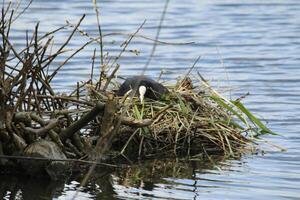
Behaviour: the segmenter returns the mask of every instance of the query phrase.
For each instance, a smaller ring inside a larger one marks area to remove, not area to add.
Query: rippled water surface
[[[171,0],[160,35],[160,40],[170,42],[195,42],[188,45],[172,45],[162,44],[158,45],[146,74],[157,78],[163,68],[166,73],[163,78],[170,80],[185,72],[200,54],[201,58],[196,68],[221,91],[227,88],[233,88],[227,96],[237,97],[249,91],[251,95],[244,100],[246,105],[255,113],[268,119],[268,126],[283,136],[265,137],[271,142],[287,148],[288,152],[281,152],[274,148],[267,147],[266,155],[245,155],[235,160],[223,160],[219,157],[214,165],[208,162],[186,162],[182,160],[153,160],[134,164],[130,169],[113,171],[99,170],[95,178],[84,188],[80,188],[79,184],[81,177],[75,177],[65,183],[61,183],[6,177],[0,177],[0,193],[6,199],[15,196],[26,199],[71,199],[77,190],[77,199],[110,199],[114,198],[125,199],[243,199],[300,199],[300,87],[300,2],[296,0],[276,1],[249,1],[231,0],[225,1]],[[96,20],[91,1],[77,0],[35,0],[27,12],[16,23],[12,32],[15,39],[15,45],[21,45],[25,37],[25,30],[33,30],[36,22],[40,21],[41,34],[64,24],[66,19],[75,24],[83,13],[87,14],[81,28],[92,36],[98,36]],[[154,39],[164,3],[160,0],[106,0],[100,1],[101,21],[104,34],[117,32],[132,33],[146,20],[146,22],[140,33]],[[60,91],[67,91],[73,88],[78,80],[85,80],[90,74],[93,49],[99,46],[93,45],[88,47],[74,58],[59,74],[55,80],[55,86]],[[139,55],[128,52],[120,59],[121,69],[119,75],[132,75],[140,72],[151,52],[152,42],[141,38],[135,38],[128,49],[141,51]],[[120,45],[128,36],[115,35],[104,37],[105,45],[104,50],[116,56],[121,49]],[[70,50],[78,48],[86,42],[78,33],[69,45]],[[55,42],[58,44],[65,40],[70,31],[66,30],[56,36]]]

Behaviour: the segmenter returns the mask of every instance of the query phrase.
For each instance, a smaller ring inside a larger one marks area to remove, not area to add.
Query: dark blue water
[[[71,199],[77,190],[79,199],[110,198],[129,199],[264,199],[300,199],[300,90],[300,2],[296,0],[276,1],[256,1],[222,0],[202,1],[193,0],[187,1],[171,0],[160,35],[160,40],[168,42],[195,42],[188,45],[158,45],[146,74],[155,78],[159,76],[161,69],[165,71],[164,79],[171,80],[185,73],[197,57],[201,58],[195,69],[194,74],[197,70],[213,84],[217,90],[232,98],[238,97],[248,92],[251,94],[244,101],[248,108],[261,117],[267,119],[269,127],[275,132],[281,133],[281,136],[263,138],[275,144],[287,148],[288,152],[282,152],[271,146],[264,146],[266,155],[245,155],[235,160],[223,160],[219,158],[214,164],[200,161],[189,162],[178,160],[157,161],[155,160],[134,164],[130,169],[101,173],[84,188],[79,188],[80,176],[65,183],[38,182],[5,177],[1,178],[1,190],[7,200],[16,192],[19,198],[31,199],[30,196],[40,199],[56,198],[61,199]],[[22,44],[26,29],[32,30],[37,21],[41,21],[40,30],[46,32],[64,24],[66,19],[75,24],[83,14],[88,14],[80,28],[94,37],[98,36],[95,13],[90,1],[76,0],[47,1],[36,0],[14,27],[15,45]],[[103,33],[133,33],[147,19],[146,23],[139,34],[155,39],[156,32],[164,2],[159,0],[136,1],[132,0],[99,1]],[[88,47],[74,58],[59,74],[54,81],[56,89],[60,91],[67,91],[75,87],[77,80],[86,80],[90,75],[93,48],[99,48],[96,44]],[[126,53],[119,61],[121,68],[118,75],[130,75],[140,73],[151,51],[152,42],[141,38],[135,38],[129,46],[129,50],[138,50],[141,54]],[[121,49],[120,45],[128,36],[117,36],[104,37],[105,45],[103,50],[110,52],[110,55],[118,55]],[[69,45],[69,49],[77,49],[87,41],[77,33]],[[71,29],[56,35],[54,48],[68,37]]]

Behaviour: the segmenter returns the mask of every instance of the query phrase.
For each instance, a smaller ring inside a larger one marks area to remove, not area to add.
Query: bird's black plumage
[[[132,76],[134,77],[127,78],[123,84],[120,87],[117,93],[118,96],[123,96],[130,90],[135,88],[133,87],[137,87],[137,94],[138,92],[138,88],[141,86],[145,86],[147,90],[146,89],[145,97],[148,98],[155,100],[159,100],[162,96],[168,92],[167,88],[161,84],[145,76]],[[138,82],[140,83],[136,86],[135,84],[139,83]]]

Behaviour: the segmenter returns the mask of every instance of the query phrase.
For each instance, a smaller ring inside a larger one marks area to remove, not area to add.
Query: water
[[[82,176],[74,177],[65,183],[55,183],[44,180],[31,180],[14,177],[1,177],[0,193],[7,199],[14,196],[18,199],[71,199],[77,190],[79,199],[129,199],[263,199],[300,199],[300,139],[299,135],[300,123],[300,67],[300,2],[296,0],[276,1],[245,1],[233,0],[223,1],[171,0],[159,39],[170,42],[196,42],[189,45],[158,45],[152,61],[146,73],[153,77],[157,77],[162,69],[166,70],[165,79],[172,80],[179,74],[183,74],[200,54],[201,59],[196,68],[221,91],[229,87],[233,89],[225,95],[235,98],[248,92],[252,93],[243,101],[255,113],[268,119],[268,126],[283,136],[265,137],[269,141],[287,148],[288,152],[281,152],[274,148],[268,147],[265,155],[245,155],[235,160],[223,160],[219,158],[214,165],[208,162],[187,162],[183,160],[153,160],[134,164],[130,169],[109,171],[100,170],[84,189],[79,187]],[[90,1],[72,0],[50,1],[36,0],[25,15],[17,22],[13,34],[16,39],[15,45],[20,45],[25,35],[24,29],[33,30],[36,21],[41,21],[40,30],[46,32],[63,24],[65,19],[75,24],[84,12],[87,16],[81,27],[92,36],[97,36],[96,19]],[[146,0],[142,1],[126,0],[100,1],[103,33],[119,32],[133,33],[146,18],[147,22],[140,33],[154,39],[164,2],[159,0]],[[87,48],[68,64],[55,80],[55,85],[58,90],[71,90],[75,85],[75,80],[84,80],[89,78],[93,49],[99,47],[95,45]],[[121,67],[120,76],[140,73],[151,51],[151,42],[137,37],[128,48],[140,50],[139,56],[127,52],[120,61]],[[125,36],[105,37],[105,50],[117,55],[121,48],[117,46],[125,40]],[[82,39],[71,41],[70,48],[78,48],[86,42]],[[57,35],[56,40],[58,44],[66,38],[70,31],[65,31]],[[116,44],[110,44],[114,40]]]

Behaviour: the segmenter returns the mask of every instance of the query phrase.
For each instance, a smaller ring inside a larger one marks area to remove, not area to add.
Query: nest
[[[54,91],[52,81],[54,77],[59,75],[59,70],[74,56],[86,46],[100,40],[91,37],[79,29],[80,24],[84,18],[82,17],[77,24],[64,26],[43,35],[38,34],[39,26],[37,25],[32,38],[27,37],[22,50],[17,52],[9,36],[14,12],[10,12],[9,8],[2,10],[2,19],[0,23],[1,44],[0,71],[0,141],[0,156],[7,158],[14,155],[23,155],[25,148],[42,140],[54,142],[68,159],[94,160],[121,156],[126,157],[150,157],[162,154],[206,155],[217,154],[234,156],[240,154],[246,146],[254,144],[254,139],[262,134],[274,134],[241,103],[241,99],[232,101],[225,98],[215,91],[199,73],[193,83],[187,75],[171,86],[166,86],[170,92],[158,101],[147,99],[142,105],[136,97],[116,97],[114,91],[118,89],[118,82],[115,76],[119,68],[118,60],[132,39],[141,27],[124,42],[124,47],[118,56],[113,60],[103,56],[101,48],[101,72],[99,76],[92,75],[90,79],[84,82],[78,83],[74,91],[67,94],[59,94]],[[49,74],[49,67],[56,58],[66,53],[66,47],[73,38],[75,31],[90,39],[84,46],[75,51]],[[55,52],[51,51],[50,45],[54,38],[55,33],[66,28],[70,28],[70,35],[62,45]],[[92,74],[96,57],[94,52]]]
[[[215,154],[230,155],[234,156],[242,152],[243,147],[253,144],[253,135],[246,136],[254,127],[247,129],[239,125],[236,118],[228,109],[224,108],[225,100],[221,97],[208,84],[206,80],[199,74],[199,78],[198,85],[194,86],[190,78],[185,77],[172,86],[166,86],[169,91],[163,98],[158,101],[147,99],[142,103],[137,97],[129,98],[128,96],[122,97],[114,97],[117,103],[119,110],[115,111],[121,122],[120,128],[113,141],[112,149],[118,154],[126,156],[131,155],[143,157],[153,157],[159,154],[170,155],[182,154],[191,156]],[[88,86],[89,99],[95,102],[106,102],[109,98],[104,94],[112,94],[106,92],[96,91],[93,85]],[[235,104],[231,103],[232,107]]]

